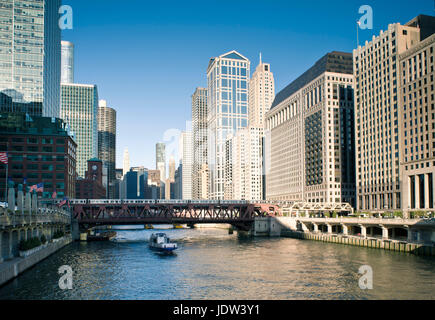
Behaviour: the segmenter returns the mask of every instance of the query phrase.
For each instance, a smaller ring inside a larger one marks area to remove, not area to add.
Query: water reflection
[[[0,299],[435,299],[435,259],[379,250],[291,239],[243,239],[219,229],[177,229],[164,231],[180,246],[176,255],[160,255],[149,249],[147,240],[155,230],[118,230],[117,242],[74,243],[55,254],[0,289]],[[358,285],[358,270],[361,265],[371,265],[374,271],[374,290],[362,291]],[[74,271],[73,290],[62,291],[58,286],[59,276],[56,271],[62,265],[70,265]]]

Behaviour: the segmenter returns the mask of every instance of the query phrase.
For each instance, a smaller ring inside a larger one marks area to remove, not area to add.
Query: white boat
[[[150,248],[163,252],[172,252],[178,248],[176,247],[178,247],[176,243],[171,243],[169,237],[164,233],[155,233],[150,236],[149,244]]]

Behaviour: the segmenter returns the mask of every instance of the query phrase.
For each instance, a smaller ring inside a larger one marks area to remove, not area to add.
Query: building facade
[[[265,125],[265,115],[271,108],[275,95],[275,87],[274,76],[270,69],[270,64],[264,63],[263,62],[260,54],[260,62],[250,80],[249,91],[249,126],[251,127],[264,129]]]
[[[85,178],[79,178],[76,182],[76,194],[78,199],[106,199],[106,190],[103,184],[103,162],[96,158],[87,160],[87,170],[85,174]]]
[[[98,93],[96,85],[74,84],[61,84],[62,93],[61,110],[61,117],[69,126],[75,137],[77,145],[77,172],[78,176],[84,178],[87,167],[87,160],[98,157]]]
[[[107,170],[108,192],[108,198],[114,198],[114,187],[116,164],[116,112],[113,108],[107,107],[107,104],[105,100],[100,100],[98,111],[98,158],[103,161],[103,165]]]
[[[410,181],[403,174],[403,168],[410,170],[411,166],[408,161],[415,162],[417,153],[421,157],[420,151],[425,149],[424,154],[431,153],[425,146],[429,141],[424,140],[423,149],[419,149],[416,145],[412,152],[410,145],[402,146],[403,142],[411,143],[411,137],[401,137],[405,132],[404,124],[408,121],[404,117],[409,115],[409,103],[404,96],[400,98],[400,94],[420,94],[420,88],[409,88],[409,77],[412,72],[411,78],[416,76],[423,80],[422,66],[412,65],[415,70],[401,70],[400,56],[417,45],[433,30],[434,18],[430,17],[424,18],[418,17],[404,26],[398,23],[389,25],[387,31],[381,31],[380,35],[354,50],[355,95],[356,111],[355,125],[356,135],[357,209],[374,211],[389,210],[402,210],[404,204],[409,205],[408,193],[403,194],[405,178],[408,189]],[[422,103],[418,100],[413,100],[413,111],[418,113],[428,102]],[[420,124],[414,124],[414,129],[421,129]],[[401,155],[401,150],[410,154]],[[408,106],[408,111],[401,110]],[[414,122],[418,116],[414,114]],[[407,129],[406,134],[412,134]],[[430,158],[426,154],[423,158]],[[404,167],[400,165],[403,160]],[[408,83],[405,88],[403,83]]]
[[[193,151],[192,132],[187,131],[181,133],[180,138],[179,144],[180,164],[180,170],[179,174],[182,180],[180,191],[178,194],[183,200],[193,200],[193,193],[192,195],[193,188],[193,182],[192,184],[193,176]]]
[[[157,143],[156,146],[156,169],[161,171],[160,172],[160,177],[161,181],[165,181],[166,179],[166,145],[163,143]]]
[[[40,183],[44,183],[44,192],[40,194],[43,198],[50,199],[56,190],[57,198],[75,198],[76,166],[76,150],[77,146],[65,123],[60,119],[34,116],[30,117],[24,114],[2,113],[0,117],[0,152],[8,152],[8,179],[12,180],[15,185],[22,184],[29,187]],[[0,167],[0,176],[6,177],[6,167],[3,163]],[[5,186],[3,182],[0,186],[0,196],[2,200],[5,193]]]
[[[74,44],[68,41],[61,41],[61,83],[74,83]]]
[[[59,16],[58,11],[61,4],[61,0],[42,0],[24,1],[2,0],[0,4],[1,17],[0,24],[0,73],[0,91],[12,98],[13,102],[28,108],[30,114],[42,116],[59,118],[60,100],[61,31],[58,25]],[[13,111],[4,107],[3,111]]]
[[[197,200],[202,199],[207,199],[208,193],[204,194],[202,189],[203,181],[202,180],[204,176],[201,173],[204,165],[207,165],[208,161],[208,144],[207,133],[208,129],[207,118],[208,113],[207,104],[207,88],[197,88],[192,96],[192,139],[193,147],[192,179],[192,198]],[[203,182],[208,186],[208,181]]]
[[[423,209],[427,210],[435,208],[435,122],[435,95],[434,66],[435,34],[433,34],[412,48],[399,55],[399,72],[400,76],[399,93],[399,141],[401,141],[399,148],[400,159],[399,170],[403,187],[402,210]]]
[[[123,158],[123,175],[130,171],[130,158],[128,148],[126,148],[124,149]]]
[[[224,176],[225,170],[225,143],[229,134],[233,134],[239,129],[248,127],[248,101],[250,70],[250,61],[239,53],[235,51],[231,51],[218,57],[211,59],[207,70],[208,92],[207,98],[208,112],[208,164],[210,172],[210,190],[209,195],[211,199],[223,199],[225,180]]]
[[[265,157],[268,161],[266,173],[266,199],[271,200],[278,200],[299,201],[319,203],[336,203],[345,202],[355,205],[355,182],[354,165],[355,161],[354,136],[353,66],[352,54],[340,52],[331,52],[319,60],[316,64],[288,86],[278,93],[267,116],[266,149],[271,153]]]

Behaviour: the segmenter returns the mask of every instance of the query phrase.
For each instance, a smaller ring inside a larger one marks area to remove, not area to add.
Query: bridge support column
[[[73,241],[77,241],[80,240],[80,233],[78,221],[74,219],[71,223],[71,233]]]
[[[382,230],[382,239],[384,240],[388,240],[389,238],[388,228],[384,227],[386,226],[381,226]]]
[[[317,223],[313,223],[313,228],[314,226],[313,232],[315,233],[319,233],[318,223],[317,225]]]
[[[346,235],[347,237],[348,233],[348,226],[344,224],[342,224],[343,235]]]
[[[359,226],[361,229],[361,237],[366,238],[367,236],[367,228],[363,225],[359,225]]]
[[[327,224],[327,232],[328,234],[332,234],[332,225],[331,224]]]

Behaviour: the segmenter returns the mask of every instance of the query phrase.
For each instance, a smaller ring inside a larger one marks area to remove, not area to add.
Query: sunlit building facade
[[[248,101],[250,70],[250,61],[239,53],[235,51],[231,51],[218,57],[211,59],[207,70],[208,92],[207,100],[208,110],[208,164],[210,171],[210,191],[209,195],[211,199],[223,199],[225,180],[224,174],[225,160],[225,142],[229,134],[233,134],[242,128],[247,128],[248,124]]]

